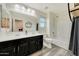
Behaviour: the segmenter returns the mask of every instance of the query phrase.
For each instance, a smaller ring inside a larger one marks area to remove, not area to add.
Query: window
[[[41,16],[39,22],[39,27],[44,28],[45,28],[46,24],[46,20],[45,17]]]

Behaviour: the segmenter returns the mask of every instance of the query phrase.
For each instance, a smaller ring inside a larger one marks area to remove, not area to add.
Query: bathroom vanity
[[[31,54],[37,51],[42,49],[43,45],[43,35],[39,34],[29,34],[25,35],[14,35],[16,36],[12,35],[6,35],[8,36],[4,35],[3,37],[3,34],[0,38],[0,56],[26,56]]]

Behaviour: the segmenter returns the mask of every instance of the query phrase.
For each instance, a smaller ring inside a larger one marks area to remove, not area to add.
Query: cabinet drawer
[[[10,47],[0,50],[0,56],[11,56],[15,55],[15,47]]]

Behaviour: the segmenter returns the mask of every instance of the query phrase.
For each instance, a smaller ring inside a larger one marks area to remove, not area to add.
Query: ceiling
[[[59,13],[66,10],[64,9],[67,9],[67,3],[25,3],[25,5],[35,9],[39,10],[43,12],[46,12],[47,10],[51,10],[50,11],[55,13]]]

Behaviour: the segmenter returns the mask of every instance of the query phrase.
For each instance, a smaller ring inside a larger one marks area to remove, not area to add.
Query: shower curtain
[[[73,19],[71,32],[70,42],[69,49],[70,50],[72,51],[74,55],[79,56],[79,15],[78,17],[74,17]]]

